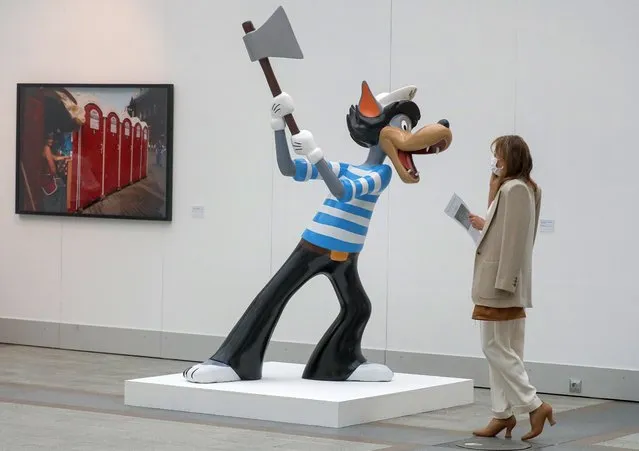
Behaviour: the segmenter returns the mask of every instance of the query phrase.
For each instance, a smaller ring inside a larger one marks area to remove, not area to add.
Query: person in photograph
[[[480,322],[482,350],[488,362],[492,409],[494,417],[485,428],[473,432],[475,436],[494,437],[505,429],[507,438],[511,438],[517,413],[529,413],[531,430],[523,436],[521,440],[529,440],[542,433],[546,419],[551,425],[555,424],[552,407],[538,397],[524,366],[524,343],[526,310],[532,307],[531,291],[532,257],[538,224],[541,199],[541,190],[531,177],[533,162],[528,145],[519,135],[499,136],[492,145],[493,154],[491,168],[488,209],[486,217],[470,214],[471,225],[482,232],[476,252],[472,290],[474,308],[472,318]]]
[[[54,146],[56,141],[54,133],[48,133],[45,138],[45,141],[42,153],[42,162],[41,187],[43,193],[42,204],[42,211],[49,213],[66,211],[66,188],[65,177],[68,162],[70,158],[59,154]]]

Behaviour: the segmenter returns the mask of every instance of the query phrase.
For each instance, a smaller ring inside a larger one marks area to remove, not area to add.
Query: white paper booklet
[[[470,216],[470,210],[463,200],[456,194],[453,195],[445,209],[445,213],[458,224],[465,229],[472,239],[477,244],[481,236],[481,232],[473,227],[470,221],[469,214]]]

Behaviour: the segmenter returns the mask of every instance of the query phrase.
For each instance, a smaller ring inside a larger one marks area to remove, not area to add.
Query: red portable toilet
[[[95,202],[101,198],[102,194],[103,166],[104,132],[104,122],[102,110],[97,100],[85,95],[74,94],[79,106],[84,107],[85,113],[85,122],[78,132],[77,146],[74,140],[74,150],[78,149],[73,153],[73,166],[77,175],[76,184],[76,194],[75,199],[77,208],[83,208]]]
[[[132,151],[132,183],[135,183],[140,180],[141,176],[141,155],[142,133],[142,127],[138,118],[132,118],[132,121],[134,129],[134,133]]]
[[[118,186],[120,189],[125,187],[131,183],[132,153],[132,144],[133,140],[132,133],[132,124],[130,116],[126,113],[122,113],[120,141],[119,180]]]
[[[118,178],[120,154],[119,155],[120,139],[120,130],[121,128],[120,119],[117,113],[113,111],[105,112],[104,154],[103,189],[102,196],[105,197],[116,191],[118,187]]]
[[[141,178],[146,178],[147,176],[148,163],[149,145],[149,128],[147,124],[143,123],[142,147],[141,158]]]

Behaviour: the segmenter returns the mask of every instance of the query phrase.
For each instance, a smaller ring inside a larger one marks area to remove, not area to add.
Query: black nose
[[[446,128],[450,128],[450,126],[449,121],[445,119],[442,119],[438,121],[438,124],[445,126]]]

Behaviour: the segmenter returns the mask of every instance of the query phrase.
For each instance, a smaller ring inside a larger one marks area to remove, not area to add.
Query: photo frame
[[[16,162],[15,213],[22,215],[42,215],[161,221],[172,221],[173,123],[174,90],[172,84],[52,84],[18,83],[17,88]]]

